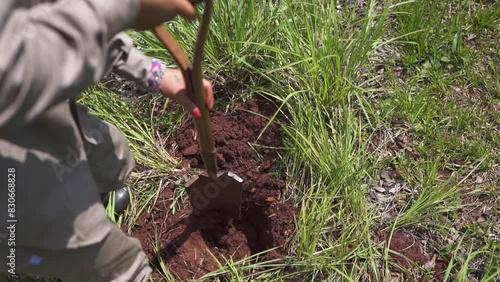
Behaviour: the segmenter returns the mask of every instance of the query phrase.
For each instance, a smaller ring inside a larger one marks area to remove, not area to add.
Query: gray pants
[[[16,272],[46,277],[56,277],[68,282],[81,282],[86,281],[97,282],[120,281],[147,281],[151,271],[148,260],[138,240],[125,234],[113,222],[108,220],[112,231],[99,243],[81,248],[61,250],[52,250],[30,247],[16,246],[17,262],[27,262],[34,256],[43,258],[42,262],[38,264],[21,263],[17,265]],[[106,193],[121,188],[126,179],[134,168],[135,164],[126,139],[122,132],[114,126],[94,116],[90,115],[84,107],[77,106],[77,115],[88,160],[97,186],[101,193]]]
[[[56,277],[68,282],[77,281],[99,282],[120,281],[126,282],[131,281],[143,282],[147,280],[151,271],[146,257],[138,240],[126,235],[115,225],[110,220],[111,232],[100,243],[86,247],[81,248],[56,251],[33,248],[26,248],[18,247],[16,250],[17,255],[21,260],[24,256],[26,262],[34,254],[43,258],[43,262],[39,265],[26,265],[18,267],[18,271],[23,273],[45,277]]]

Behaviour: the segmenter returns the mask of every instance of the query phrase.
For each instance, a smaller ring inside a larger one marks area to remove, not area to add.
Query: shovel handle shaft
[[[153,31],[156,36],[172,56],[183,72],[184,71],[192,68],[192,65],[187,55],[179,44],[166,28],[161,25],[155,27]]]
[[[166,48],[172,55],[174,59],[180,67],[186,84],[186,90],[191,99],[199,109],[201,116],[200,118],[193,118],[197,134],[197,138],[201,151],[201,155],[208,173],[209,177],[217,177],[217,173],[216,152],[213,139],[212,128],[209,116],[209,111],[205,101],[205,96],[203,84],[203,74],[201,66],[203,59],[203,51],[208,31],[212,8],[212,0],[205,0],[205,8],[196,43],[194,51],[193,63],[191,64],[188,57],[174,37],[163,27],[159,26],[154,29],[154,33]]]
[[[214,144],[211,122],[209,116],[209,111],[205,101],[205,97],[203,83],[203,77],[201,71],[192,70],[187,72],[188,75],[192,82],[190,87],[192,91],[187,90],[190,94],[192,99],[200,111],[201,117],[199,118],[193,117],[193,121],[196,129],[197,138],[201,151],[201,155],[209,176],[217,178],[217,173],[216,152]]]
[[[196,129],[198,141],[201,148],[201,154],[209,176],[213,177],[217,177],[217,172],[216,151],[214,145],[212,126],[209,117],[209,111],[205,101],[205,97],[203,83],[203,79],[202,64],[204,56],[204,45],[206,41],[212,10],[213,0],[205,0],[204,12],[200,26],[194,50],[191,78],[193,88],[192,97],[201,114],[201,118],[193,118]]]

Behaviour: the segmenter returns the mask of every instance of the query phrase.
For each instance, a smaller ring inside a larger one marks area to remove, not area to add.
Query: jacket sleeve
[[[148,79],[150,78],[153,58],[147,56],[141,52],[141,51],[134,47],[132,39],[124,33],[119,33],[109,42],[109,49],[108,64],[110,64],[109,71],[114,73],[128,80],[132,80],[133,81],[145,89],[149,89]]]
[[[2,0],[0,6],[0,49],[3,53],[0,57],[0,136],[10,130],[14,130],[33,120],[47,109],[54,105],[77,95],[88,86],[100,80],[106,69],[106,62],[108,55],[108,43],[118,32],[130,27],[138,11],[140,0],[69,0],[40,4],[30,8],[19,7],[15,0]]]

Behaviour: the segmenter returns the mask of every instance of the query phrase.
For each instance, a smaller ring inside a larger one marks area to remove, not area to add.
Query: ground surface
[[[176,189],[185,189],[181,186],[171,185],[164,188],[162,200],[156,202],[151,213],[144,213],[139,221],[142,224],[133,229],[133,235],[139,238],[150,259],[159,263],[149,239],[158,233],[159,254],[173,274],[181,280],[199,277],[218,268],[217,264],[210,252],[220,261],[223,257],[239,260],[275,247],[279,248],[263,255],[261,259],[272,259],[281,256],[288,237],[294,232],[294,209],[289,202],[284,202],[280,195],[286,184],[286,177],[278,165],[279,159],[278,150],[269,148],[283,147],[280,128],[274,123],[257,139],[267,123],[266,119],[256,114],[267,116],[273,114],[268,102],[262,100],[248,102],[244,108],[237,110],[233,113],[213,112],[211,118],[213,126],[215,143],[218,154],[218,163],[220,171],[231,171],[244,179],[244,188],[241,215],[240,219],[229,218],[223,212],[215,211],[198,215],[190,215],[191,206],[186,202],[185,207],[173,214],[169,208],[175,197]],[[203,166],[191,122],[188,122],[175,133],[176,154],[183,160],[183,166],[201,170]]]

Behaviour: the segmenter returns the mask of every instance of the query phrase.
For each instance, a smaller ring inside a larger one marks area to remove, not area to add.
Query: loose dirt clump
[[[393,252],[389,254],[391,263],[393,264],[390,269],[392,273],[391,277],[404,277],[414,279],[419,276],[421,277],[417,280],[422,282],[433,281],[443,281],[445,270],[446,272],[447,263],[436,253],[432,254],[426,251],[425,241],[415,234],[406,233],[402,231],[395,232],[389,239],[389,234],[385,233],[375,238],[375,242],[388,241],[390,238],[389,247]],[[426,269],[428,273],[423,275],[418,269]],[[411,273],[403,273],[403,269]]]
[[[133,231],[133,235],[139,238],[150,259],[158,264],[158,258],[149,241],[157,235],[158,253],[172,273],[181,281],[196,278],[218,268],[217,263],[211,254],[223,263],[225,258],[231,258],[234,262],[277,246],[277,248],[261,256],[259,260],[267,260],[281,257],[287,240],[294,230],[294,209],[291,203],[282,199],[282,193],[286,185],[286,177],[283,169],[279,164],[279,150],[273,149],[283,146],[280,127],[273,123],[261,134],[268,121],[261,116],[271,116],[274,112],[269,103],[264,101],[251,101],[233,113],[218,111],[211,113],[211,117],[220,172],[231,171],[244,179],[244,186],[241,215],[240,219],[230,218],[220,211],[213,211],[197,215],[190,214],[191,208],[188,201],[184,200],[184,207],[173,215],[169,209],[177,189],[184,189],[175,185],[170,185],[164,189],[162,200],[158,200],[150,212],[144,212]],[[183,161],[183,166],[194,173],[202,172],[203,166],[193,130],[193,125],[189,122],[180,128],[174,136],[176,148],[175,152]]]

